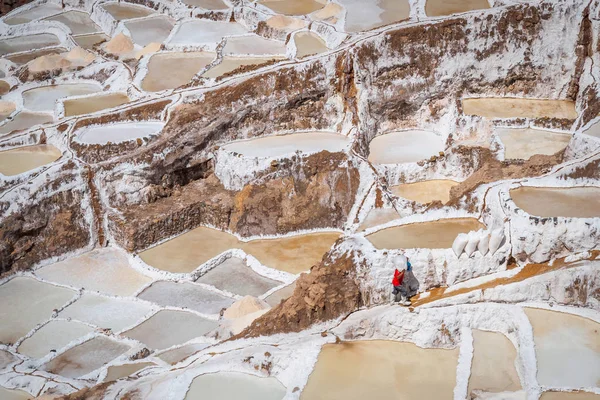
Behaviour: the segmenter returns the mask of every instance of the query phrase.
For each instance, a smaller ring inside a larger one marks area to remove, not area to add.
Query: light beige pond
[[[49,49],[41,49],[26,53],[22,53],[11,55],[4,57],[10,61],[18,65],[23,65],[28,63],[33,60],[42,56],[59,54],[67,51],[66,49],[61,47],[57,48],[58,47],[54,47]]]
[[[226,309],[234,302],[233,298],[227,297],[204,288],[189,282],[157,281],[138,295],[138,298],[158,304],[162,306],[166,306],[191,309],[204,314],[218,314],[222,309]],[[240,275],[232,280],[243,279]]]
[[[151,279],[132,268],[129,263],[125,252],[112,248],[104,248],[94,250],[88,253],[46,266],[34,273],[45,280],[65,285],[103,292],[108,294],[120,296],[130,296],[149,283]]]
[[[271,307],[275,307],[280,304],[282,300],[286,300],[292,295],[294,291],[296,286],[296,282],[293,283],[282,288],[274,292],[268,296],[264,299]]]
[[[69,11],[48,18],[45,20],[52,21],[56,21],[65,24],[71,31],[73,35],[94,33],[96,32],[100,32],[101,28],[96,24],[94,22],[86,12],[76,11]]]
[[[264,378],[242,373],[234,372],[221,372],[202,375],[195,378],[192,382],[185,398],[187,400],[208,399],[231,400],[282,400],[286,393],[286,389],[276,378]]]
[[[56,374],[69,378],[77,378],[94,371],[118,357],[130,349],[130,347],[126,345],[103,336],[99,336],[70,349],[60,355],[44,365],[42,368],[47,371]]]
[[[208,347],[210,345],[207,343],[194,343],[186,345],[160,353],[157,357],[169,364],[173,365]]]
[[[95,112],[119,106],[129,102],[130,100],[126,93],[112,93],[108,94],[103,94],[84,98],[70,99],[63,101],[65,117],[81,115]]]
[[[17,175],[34,169],[53,162],[60,158],[62,154],[60,150],[51,145],[34,145],[4,151],[0,151],[0,174],[7,176]]]
[[[219,10],[226,9],[229,7],[221,0],[183,0],[184,4],[196,7],[200,7],[209,10]]]
[[[207,261],[229,249],[239,248],[254,256],[263,264],[269,267],[293,273],[297,273],[308,270],[314,264],[320,261],[323,255],[339,237],[339,233],[330,232],[301,235],[277,239],[254,240],[249,242],[241,242],[234,236],[225,232],[205,227],[199,227],[178,237],[143,252],[138,256],[149,265],[159,269],[177,273],[187,273],[191,272]]]
[[[75,296],[76,292],[72,290],[37,281],[31,278],[23,277],[17,277],[0,286],[0,321],[9,322],[0,324],[0,343],[14,343],[37,325],[45,321],[51,317],[53,310],[62,307]]]
[[[0,122],[1,122],[9,116],[16,110],[16,106],[14,102],[0,100]]]
[[[201,75],[203,77],[216,79],[232,72],[243,66],[260,65],[268,63],[274,60],[282,60],[286,57],[274,55],[267,57],[244,57],[224,56],[220,63]]]
[[[118,365],[111,366],[107,368],[107,374],[104,380],[106,382],[108,382],[120,379],[126,377],[147,367],[157,365],[152,362],[141,362],[139,363],[132,363],[128,364]]]
[[[142,82],[141,86],[144,91],[155,92],[163,90],[173,89],[183,85],[189,83],[196,74],[212,62],[216,58],[216,53],[204,52],[198,52],[182,53],[175,52],[171,53],[161,53],[153,55],[150,59],[148,65],[148,71]],[[172,73],[176,69],[177,74]]]
[[[488,9],[490,6],[487,0],[427,0],[425,8],[426,14],[431,17],[443,16],[475,10],[482,9]]]
[[[17,351],[22,354],[26,355],[33,358],[41,358],[50,353],[51,350],[59,350],[67,345],[71,342],[90,333],[94,332],[94,328],[80,322],[75,321],[57,320],[52,320],[34,333],[32,336],[24,340],[19,346]]]
[[[35,398],[27,393],[27,392],[15,389],[15,390],[11,389],[7,389],[1,386],[0,387],[0,399],[5,400],[28,400],[33,399]]]
[[[566,148],[571,139],[572,135],[528,128],[524,129],[498,128],[495,131],[499,136],[505,148],[505,159],[522,159],[526,160],[537,154],[548,155],[552,155]]]
[[[26,111],[21,111],[14,117],[8,121],[2,121],[6,123],[0,126],[0,134],[7,134],[16,131],[25,130],[34,127],[34,126],[43,124],[54,121],[52,115],[45,113],[34,113]]]
[[[437,349],[422,349],[413,344],[388,341],[359,341],[336,344],[326,344],[322,349],[316,364],[300,397],[301,400],[321,400],[408,399],[454,399],[453,392],[456,383],[456,368],[458,360],[458,349],[451,350]]]
[[[166,15],[158,15],[158,16],[126,22],[125,25],[130,32],[133,42],[141,46],[146,46],[151,43],[162,43],[169,35],[174,25],[175,21]]]
[[[537,379],[540,385],[552,387],[580,388],[595,387],[600,383],[600,325],[588,319],[564,313],[530,308],[523,309],[532,324],[537,362]]]
[[[106,34],[102,33],[97,34],[83,35],[73,37],[73,39],[77,44],[79,46],[85,49],[91,49],[97,44],[101,43],[110,39]]]
[[[599,138],[600,138],[600,121],[593,124],[582,133]]]
[[[128,19],[139,18],[143,17],[148,16],[154,13],[154,10],[149,8],[137,5],[129,4],[119,2],[121,3],[110,3],[102,4],[101,7],[109,13],[115,20],[119,21]]]
[[[247,266],[244,260],[235,257],[231,257],[200,277],[197,282],[214,286],[219,289],[243,296],[249,295],[257,297],[265,293],[271,289],[282,283],[265,277],[255,272]],[[232,276],[238,277],[235,279],[231,279]]]
[[[91,293],[84,293],[79,299],[59,313],[60,318],[70,318],[98,326],[98,327],[110,329],[114,332],[118,332],[139,322],[152,311],[151,305],[141,302],[121,298],[107,297]]]
[[[285,42],[281,41],[264,38],[258,35],[247,35],[228,38],[227,42],[222,51],[222,55],[277,55],[284,56],[286,52],[286,47]]]
[[[392,193],[400,197],[417,202],[417,203],[426,204],[435,201],[440,201],[445,204],[449,199],[451,188],[459,184],[460,183],[452,180],[431,180],[427,181],[399,185],[391,187]]]
[[[387,25],[402,20],[408,19],[410,14],[410,6],[408,0],[339,0],[339,3],[343,5],[347,10],[345,22],[345,32],[357,32],[364,31]]]
[[[0,42],[0,56],[17,52],[34,50],[49,46],[57,45],[61,43],[56,35],[47,33],[42,34],[26,35],[17,37],[3,38]]]
[[[471,370],[471,375],[469,380],[468,393],[470,393],[474,390],[480,390],[488,392],[502,392],[517,391],[521,389],[520,380],[515,367],[515,363],[517,356],[516,349],[507,337],[500,333],[477,330],[473,330],[474,348]]]
[[[150,348],[155,349],[163,349],[186,342],[194,338],[202,336],[217,327],[217,322],[212,320],[205,319],[191,313],[182,311],[163,310],[157,313],[136,327],[125,332],[122,335],[135,339],[143,343]]]
[[[433,132],[420,130],[408,130],[404,131],[393,132],[375,137],[369,144],[369,155],[368,159],[371,163],[378,164],[392,164],[417,162],[431,157],[444,150],[445,146],[444,139]]]
[[[43,86],[27,90],[22,93],[23,99],[24,107],[31,111],[38,112],[54,112],[55,102],[60,99],[71,96],[78,96],[90,94],[102,91],[102,87],[97,83],[73,83],[71,84],[61,84],[57,85]]]
[[[507,98],[473,98],[463,99],[463,112],[467,115],[474,115],[489,118],[544,118],[542,117],[573,119],[577,118],[577,113],[574,102],[569,100],[560,100],[538,99],[514,98],[505,97]]]
[[[557,188],[529,187],[522,187],[510,190],[510,196],[517,206],[526,212],[531,215],[542,217],[556,217],[589,218],[600,217],[600,187]]]
[[[383,208],[379,209],[375,208],[370,210],[367,216],[360,226],[358,231],[363,231],[369,228],[384,224],[394,220],[400,218],[400,216],[396,210],[391,208]]]
[[[287,15],[305,15],[313,12],[319,10],[324,7],[326,3],[324,2],[313,0],[260,0],[258,3],[268,7],[276,13]]]
[[[600,395],[592,393],[586,392],[545,392],[541,394],[540,400],[600,400]]]
[[[299,32],[294,36],[294,40],[297,50],[295,57],[300,58],[312,55],[323,53],[329,50],[325,42],[321,37],[314,33],[304,31],[306,32]]]
[[[367,238],[377,249],[397,249],[420,248],[442,249],[451,248],[456,236],[460,233],[465,233],[478,230],[485,227],[479,221],[473,218],[452,218],[426,222],[408,224],[389,228],[381,230],[367,236]]]
[[[27,10],[16,13],[5,19],[4,18],[4,22],[9,25],[16,25],[30,22],[35,20],[44,18],[62,11],[62,7],[60,5],[52,3],[43,3]]]

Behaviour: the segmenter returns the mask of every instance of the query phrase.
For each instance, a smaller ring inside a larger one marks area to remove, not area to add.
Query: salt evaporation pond
[[[16,106],[14,102],[0,100],[0,122],[5,120],[8,117],[15,112],[16,108]]]
[[[325,42],[321,37],[316,34],[312,32],[305,31],[297,33],[294,37],[294,42],[297,50],[295,57],[300,58],[312,55],[323,53],[329,50]]]
[[[462,13],[474,10],[485,9],[491,8],[487,0],[427,0],[426,2],[425,9],[426,15],[431,17],[444,16],[458,13]]]
[[[26,111],[21,111],[15,116],[4,124],[0,126],[0,134],[7,134],[16,131],[25,130],[34,127],[34,126],[44,124],[53,121],[53,117],[46,113],[34,113]]]
[[[281,282],[264,277],[255,272],[247,266],[244,260],[232,256],[200,277],[197,282],[213,286],[219,289],[235,294],[243,296],[249,295],[257,297],[282,284]],[[233,275],[237,279],[230,279]]]
[[[92,49],[94,45],[101,43],[110,39],[110,37],[103,33],[97,33],[99,34],[82,35],[74,37],[73,38],[77,45],[87,50]]]
[[[174,20],[165,15],[158,15],[158,16],[131,21],[125,23],[126,28],[130,31],[133,42],[141,46],[145,46],[151,43],[162,43],[169,35],[174,25]]]
[[[30,400],[34,398],[34,397],[23,391],[15,389],[7,389],[1,386],[0,387],[0,398],[3,400]]]
[[[248,66],[257,66],[271,62],[285,59],[285,57],[273,55],[268,57],[244,57],[224,56],[221,62],[201,75],[203,77],[217,79],[234,71],[241,67]]]
[[[77,96],[90,94],[102,91],[102,87],[97,83],[74,83],[72,84],[64,84],[38,87],[24,91],[22,95],[23,97],[24,107],[31,111],[44,112],[54,112],[55,102],[59,99],[71,96]]]
[[[286,51],[286,47],[285,42],[281,41],[264,38],[258,35],[253,34],[251,35],[247,35],[228,38],[225,46],[222,51],[222,55],[238,55],[242,54],[261,55],[285,55]]]
[[[0,151],[0,174],[7,176],[17,175],[34,169],[53,162],[60,158],[62,154],[60,150],[51,145],[35,145],[33,146],[27,146],[9,150]]]
[[[543,386],[565,388],[587,388],[597,386],[600,379],[600,325],[588,319],[564,313],[530,308],[523,309],[532,324],[537,362],[537,379],[539,384]]]
[[[61,308],[77,294],[73,290],[45,283],[26,277],[16,277],[0,286],[0,321],[9,322],[0,324],[0,343],[12,344],[21,338],[37,325],[51,318],[54,309]]]
[[[517,353],[515,347],[508,338],[501,333],[497,332],[490,332],[478,330],[473,330],[473,345],[474,349],[468,388],[469,395],[475,390],[479,390],[487,392],[509,392],[521,390],[521,383],[515,367],[515,363],[517,359]]]
[[[344,27],[346,32],[357,32],[364,31],[387,25],[402,20],[408,19],[410,15],[410,6],[408,0],[339,0],[339,3],[343,5],[347,10]]]
[[[523,98],[471,98],[463,99],[463,112],[467,115],[474,115],[489,118],[550,118],[573,119],[577,118],[577,113],[574,101],[567,100],[531,99]]]
[[[456,382],[456,369],[458,361],[458,349],[449,350],[443,349],[422,349],[411,343],[374,340],[370,341],[344,342],[324,345],[320,353],[316,364],[300,397],[301,400],[315,400],[319,399],[336,400],[394,399],[454,399],[453,393]]]
[[[126,93],[110,93],[108,94],[102,94],[94,96],[66,100],[63,102],[64,108],[64,114],[66,117],[71,116],[76,116],[95,112],[119,106],[129,102],[130,100]]]
[[[164,126],[164,122],[125,122],[116,124],[84,127],[76,133],[76,140],[81,143],[90,144],[96,144],[119,143],[140,138],[153,136],[159,134]]]
[[[3,80],[0,80],[0,95],[3,95],[9,92],[11,87],[10,84]],[[3,71],[2,74],[4,74]]]
[[[222,0],[181,0],[184,4],[196,7],[200,7],[207,10],[218,10],[227,9],[229,6],[225,4]]]
[[[67,48],[57,47],[52,47],[54,48],[36,50],[29,52],[25,53],[21,53],[5,56],[4,58],[20,66],[26,64],[35,59],[44,56],[49,55],[53,55],[62,53],[67,52]]]
[[[400,216],[396,210],[392,208],[375,208],[370,210],[367,216],[360,226],[358,230],[361,231],[377,226],[381,225],[400,218]]]
[[[279,14],[296,16],[299,15],[305,15],[321,9],[326,5],[326,1],[310,0],[262,0],[257,3],[266,7]]]
[[[151,15],[155,11],[147,7],[120,2],[118,3],[105,3],[100,6],[111,15],[115,20],[119,21],[129,19],[145,17]]]
[[[152,281],[152,279],[140,273],[131,267],[125,252],[112,248],[100,248],[88,253],[49,265],[35,271],[36,275],[45,280],[68,286],[85,288],[91,290],[118,296],[131,296],[144,286]]]
[[[222,309],[227,308],[234,302],[233,298],[227,297],[204,288],[198,285],[187,282],[157,281],[138,295],[138,298],[158,304],[162,306],[166,306],[190,309],[205,314],[218,314]],[[230,275],[230,279],[234,276],[233,280],[240,280],[243,285],[244,282],[242,276]]]
[[[55,358],[44,365],[43,369],[49,372],[69,378],[78,378],[94,371],[125,353],[131,348],[123,343],[115,341],[104,336],[99,336],[70,349]]]
[[[265,378],[238,372],[219,372],[198,376],[192,382],[185,398],[187,400],[207,399],[232,400],[282,400],[286,393],[286,388],[276,379],[271,377]]]
[[[586,392],[576,391],[578,392],[546,392],[541,394],[540,400],[600,400],[600,395],[592,393]]]
[[[215,45],[221,41],[225,36],[231,36],[242,35],[248,33],[247,29],[241,24],[234,22],[213,21],[205,19],[186,21],[181,23],[168,43],[175,45]]]
[[[60,5],[52,3],[43,3],[38,5],[27,10],[12,14],[12,15],[4,19],[4,23],[8,25],[15,25],[27,23],[35,20],[44,18],[61,12],[62,8]]]
[[[597,122],[593,124],[583,132],[585,134],[599,138],[600,138],[600,121]]]
[[[122,333],[123,335],[141,342],[150,348],[155,349],[163,349],[184,343],[194,338],[204,335],[218,326],[217,322],[200,317],[195,314],[183,311],[163,310],[155,314],[147,320],[134,328]]]
[[[534,155],[540,154],[543,155],[552,155],[566,148],[570,141],[572,135],[542,130],[527,128],[523,129],[505,128],[498,128],[494,130],[499,136],[505,148],[505,159],[522,159],[527,160]]]
[[[60,318],[70,318],[91,324],[103,328],[111,329],[114,332],[120,331],[133,325],[140,322],[143,318],[153,310],[153,307],[147,303],[127,299],[103,296],[87,292],[82,295],[79,299],[59,313]]]
[[[435,201],[440,201],[444,204],[449,201],[450,191],[453,187],[459,184],[458,182],[451,180],[431,180],[427,181],[398,185],[391,187],[391,192],[396,195],[403,198],[414,201],[421,204],[426,204]]]
[[[264,299],[271,307],[275,307],[281,303],[281,301],[288,299],[292,295],[294,291],[296,286],[296,282],[286,286],[272,293]]]
[[[191,52],[189,53],[177,52],[171,53],[161,53],[153,55],[148,62],[148,71],[141,84],[142,89],[146,91],[153,92],[164,90],[174,89],[190,82],[197,73],[214,61],[216,54],[208,52]],[[171,72],[177,70],[176,74]]]
[[[120,365],[115,365],[107,367],[107,374],[105,378],[104,377],[104,382],[108,382],[120,379],[126,377],[139,371],[147,367],[157,365],[151,362],[142,362],[138,363],[132,363]]]
[[[269,267],[292,273],[297,273],[308,270],[313,265],[317,263],[339,237],[340,233],[327,232],[302,235],[273,239],[254,240],[247,242],[238,241],[236,237],[228,233],[205,227],[200,227],[195,229],[143,252],[138,255],[147,264],[156,268],[176,273],[187,273],[191,272],[207,261],[229,249],[237,248],[241,249],[257,258],[261,263]]]
[[[208,347],[211,344],[205,343],[192,343],[163,352],[157,355],[157,357],[169,364],[173,365]]]
[[[435,155],[444,150],[445,146],[443,138],[430,131],[416,130],[408,130],[389,133],[374,138],[370,143],[370,152],[368,160],[373,163],[378,164],[393,164],[417,162]]]
[[[377,249],[400,249],[419,248],[442,249],[451,248],[456,236],[461,233],[467,233],[471,231],[476,231],[485,227],[479,221],[473,218],[453,218],[433,221],[414,223],[387,228],[376,232],[367,236],[367,238]]]
[[[600,187],[580,187],[562,188],[534,187],[524,186],[510,190],[510,196],[517,206],[529,214],[540,217],[594,218],[600,216]]]
[[[3,38],[0,42],[0,57],[7,54],[38,49],[49,46],[58,45],[60,41],[56,35],[47,33],[37,34],[15,37]]]
[[[340,134],[328,132],[303,132],[283,135],[274,135],[244,140],[235,141],[227,144],[222,147],[224,150],[237,153],[250,158],[256,158],[279,157],[286,155],[291,155],[297,152],[308,153],[317,153],[321,151],[340,152],[347,148],[350,142],[348,137]]]
[[[17,350],[20,353],[33,358],[41,358],[48,354],[53,350],[59,350],[75,340],[96,331],[94,328],[80,322],[63,320],[52,320],[34,333],[32,336],[24,340],[19,346]]]
[[[51,21],[56,21],[65,24],[71,31],[73,35],[94,33],[102,30],[90,17],[86,12],[76,11],[68,11],[45,19]]]

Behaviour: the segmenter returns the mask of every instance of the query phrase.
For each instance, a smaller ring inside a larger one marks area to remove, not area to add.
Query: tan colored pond
[[[139,254],[140,258],[149,265],[159,269],[177,273],[187,273],[191,272],[207,261],[229,249],[239,248],[254,256],[263,264],[269,267],[293,273],[297,273],[308,270],[311,266],[320,261],[322,257],[339,237],[339,233],[328,232],[294,236],[277,239],[254,240],[249,242],[241,242],[233,235],[215,229],[200,227],[193,230]]]
[[[575,102],[567,100],[512,98],[507,97],[505,98],[473,98],[463,99],[463,112],[467,115],[474,115],[489,118],[556,118],[573,119],[577,118],[577,112],[575,108]]]
[[[323,53],[329,50],[324,40],[318,35],[312,32],[303,31],[298,33],[294,36],[294,40],[297,50],[295,57],[300,58],[312,55]]]
[[[27,10],[16,13],[9,17],[3,20],[7,25],[16,25],[30,22],[35,20],[44,18],[62,11],[62,7],[60,5],[52,3],[43,3]]]
[[[71,99],[63,101],[65,117],[81,115],[95,112],[119,106],[129,102],[130,100],[128,96],[124,93],[112,93],[108,94],[103,94],[90,97]]]
[[[107,374],[104,380],[106,382],[108,382],[120,379],[126,377],[147,367],[157,365],[152,362],[142,362],[138,363],[134,363],[119,365],[114,365],[107,368]]]
[[[339,3],[343,5],[347,11],[345,21],[345,28],[346,32],[358,32],[373,29],[403,20],[408,19],[410,15],[410,6],[408,0],[339,0]]]
[[[7,118],[9,116],[16,110],[16,106],[14,102],[0,100],[0,122]]]
[[[0,126],[0,134],[7,134],[16,131],[25,130],[34,127],[34,126],[43,124],[54,121],[52,115],[45,113],[35,113],[27,111],[21,111],[15,116],[4,124]]]
[[[0,398],[4,400],[30,400],[35,398],[27,393],[27,392],[15,389],[16,390],[9,389],[3,388],[5,387],[0,386]]]
[[[274,292],[268,296],[264,299],[271,307],[275,307],[281,303],[281,301],[288,299],[292,295],[294,291],[296,286],[296,282],[286,286]]]
[[[184,4],[196,7],[200,7],[209,10],[219,10],[226,9],[229,7],[221,0],[182,0]]]
[[[119,21],[129,19],[145,17],[151,15],[155,11],[149,8],[137,5],[120,2],[118,3],[110,3],[102,4],[101,7],[109,13],[115,20]]]
[[[491,8],[487,0],[427,0],[426,2],[425,9],[426,15],[431,17],[444,16],[458,13],[462,13],[474,10]]]
[[[282,400],[286,393],[286,388],[276,379],[271,377],[265,378],[238,372],[221,372],[217,373],[206,374],[196,377],[192,382],[185,398],[187,400],[208,399],[231,400]]]
[[[528,128],[524,129],[498,128],[495,131],[499,136],[505,148],[505,159],[522,159],[526,160],[533,156],[538,154],[547,155],[552,155],[566,148],[571,139],[572,135]]]
[[[97,34],[83,35],[73,37],[73,39],[77,44],[79,46],[85,49],[91,49],[97,44],[101,43],[110,39],[106,34],[102,33]]]
[[[53,350],[59,350],[67,345],[71,342],[90,333],[94,332],[94,328],[80,322],[75,321],[57,320],[52,320],[34,333],[32,336],[24,340],[19,346],[17,351],[22,354],[26,355],[33,358],[41,358],[48,354]]]
[[[537,380],[541,386],[556,387],[583,388],[597,386],[600,381],[600,324],[588,319],[573,315],[559,312],[530,308],[523,308],[532,325],[537,363]]]
[[[126,22],[125,25],[130,32],[133,42],[141,46],[146,46],[151,43],[162,43],[169,35],[174,25],[175,21],[167,15],[158,15],[152,17]]]
[[[325,6],[325,2],[314,0],[262,0],[257,2],[267,7],[279,14],[290,15],[305,15],[321,9]]]
[[[75,296],[76,292],[72,290],[37,281],[31,278],[23,277],[17,277],[0,286],[0,320],[4,322],[10,321],[10,323],[0,323],[0,343],[14,343],[37,325],[50,318],[54,309],[62,307]]]
[[[42,56],[49,55],[54,55],[68,51],[64,48],[60,47],[52,47],[54,48],[36,50],[31,52],[15,54],[14,55],[10,55],[3,57],[18,65],[23,65],[28,63],[33,60]]]
[[[402,225],[381,230],[367,236],[367,238],[377,249],[397,249],[420,248],[443,249],[451,247],[458,234],[478,230],[485,227],[479,221],[473,218],[454,218],[450,219],[446,219]]]
[[[160,353],[157,357],[169,364],[173,365],[208,347],[210,345],[207,343],[192,343],[179,347]]]
[[[515,363],[517,356],[516,349],[507,337],[500,333],[477,330],[473,330],[474,350],[471,369],[471,375],[469,380],[468,393],[472,393],[473,390],[480,390],[488,392],[503,392],[516,391],[521,389],[520,380],[515,367]]]
[[[215,79],[230,73],[243,66],[260,65],[268,63],[274,60],[282,60],[286,58],[283,56],[272,55],[267,57],[246,57],[224,56],[221,63],[213,67],[206,72],[202,74],[202,77],[211,78]]]
[[[22,93],[23,99],[24,107],[31,111],[40,112],[53,112],[55,107],[55,102],[60,99],[67,97],[85,95],[102,91],[102,87],[97,83],[70,83],[56,85],[42,86],[27,90]]]
[[[391,187],[392,193],[400,197],[420,203],[425,204],[435,201],[440,201],[445,204],[449,199],[451,188],[459,184],[460,183],[452,180],[430,180],[426,181],[399,185]]]
[[[405,399],[454,399],[453,392],[456,382],[456,368],[458,360],[458,349],[449,350],[441,349],[422,349],[411,343],[377,341],[344,342],[339,344],[327,344],[323,346],[314,369],[309,378],[306,386],[300,396],[300,400],[326,400]]]
[[[34,50],[46,47],[60,44],[60,41],[56,35],[47,33],[35,34],[16,37],[4,38],[0,41],[0,56],[17,52]]]
[[[88,13],[79,11],[68,11],[45,19],[49,21],[56,21],[65,24],[71,31],[73,35],[94,33],[102,30],[90,17]]]
[[[391,208],[383,208],[379,209],[375,208],[370,210],[367,216],[360,226],[358,231],[363,231],[369,228],[384,224],[386,223],[400,218],[400,216],[396,210]]]
[[[51,145],[34,145],[4,151],[0,151],[0,174],[7,176],[17,175],[34,169],[53,162],[60,158],[62,154],[60,150]]]
[[[150,59],[148,65],[148,71],[142,82],[141,86],[144,91],[155,92],[163,90],[173,89],[183,85],[189,83],[195,75],[213,61],[216,57],[216,53],[204,52],[196,52],[184,53],[175,52],[173,53],[161,53],[153,55]],[[171,72],[177,70],[177,75]]]
[[[557,188],[529,187],[522,187],[510,190],[510,196],[517,206],[526,212],[531,215],[542,217],[556,217],[589,218],[600,217],[600,187]]]
[[[0,95],[3,95],[9,92],[11,88],[10,84],[7,82],[3,80],[0,80]]]

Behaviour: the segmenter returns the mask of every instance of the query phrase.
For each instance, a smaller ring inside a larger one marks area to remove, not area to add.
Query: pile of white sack
[[[468,233],[462,233],[457,236],[453,243],[452,248],[457,257],[460,257],[463,252],[466,253],[467,257],[471,257],[478,250],[482,256],[484,256],[489,253],[493,255],[500,247],[505,239],[504,228],[499,228],[492,231],[482,229],[477,231],[472,231]]]

